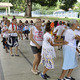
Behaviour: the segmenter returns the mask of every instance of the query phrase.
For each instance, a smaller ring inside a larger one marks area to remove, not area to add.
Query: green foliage
[[[56,4],[57,0],[31,0],[32,2],[40,4],[42,6],[50,6],[48,7],[52,6],[56,6]]]
[[[62,9],[68,11],[69,8],[73,8],[75,3],[78,1],[76,0],[62,0],[65,1],[61,4],[64,4],[59,7]]]
[[[78,1],[76,0],[31,0],[32,4],[32,10],[44,10],[42,11],[47,10],[55,10],[53,9],[58,10],[60,8],[66,10],[66,12],[69,8],[73,8],[74,6],[73,5]],[[25,11],[25,8],[27,8],[26,3],[27,5],[26,0],[0,0],[0,2],[8,2],[8,1],[12,3],[13,5],[13,7],[11,9],[18,11]],[[51,11],[47,11],[46,13],[50,12],[51,13],[53,12]],[[79,10],[80,8],[80,7],[77,3],[76,5],[78,5],[79,7]],[[58,1],[59,1],[59,2],[58,3]],[[44,7],[43,8],[43,6],[44,6]],[[52,6],[52,7],[51,8],[51,6]],[[44,12],[43,11],[43,13],[44,13]]]

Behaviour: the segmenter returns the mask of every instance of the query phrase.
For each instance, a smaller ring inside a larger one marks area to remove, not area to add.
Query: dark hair
[[[12,21],[13,21],[17,18],[13,18]]]
[[[62,21],[60,21],[59,24],[62,25]]]
[[[19,19],[19,23],[22,23],[21,19],[20,21]]]
[[[28,20],[26,20],[25,23],[28,23]]]
[[[4,15],[3,18],[5,18]]]
[[[42,21],[45,22],[45,20]]]
[[[65,24],[65,22],[62,23]]]
[[[56,27],[58,23],[58,21],[54,21],[54,26]]]
[[[31,20],[30,23],[33,23],[33,20]]]
[[[70,27],[70,23],[67,23],[67,26]]]
[[[45,30],[46,32],[50,32],[51,31],[50,24],[51,23],[47,23],[46,26]]]

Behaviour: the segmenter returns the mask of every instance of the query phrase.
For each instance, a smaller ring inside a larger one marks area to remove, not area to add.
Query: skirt
[[[46,49],[42,48],[41,59],[41,63],[39,64],[41,64],[48,69],[54,69],[54,58],[56,57],[54,49],[55,48],[51,49]]]
[[[8,41],[9,42],[7,42],[10,47],[18,47],[19,45],[18,41],[18,37],[16,36],[17,37],[9,36]]]
[[[63,65],[62,69],[65,70],[73,69],[77,67],[77,63],[76,54],[76,49],[67,45],[64,45],[63,48],[63,56],[64,60],[63,61]]]

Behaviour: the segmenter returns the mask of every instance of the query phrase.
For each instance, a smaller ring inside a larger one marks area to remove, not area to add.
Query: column
[[[8,15],[10,15],[10,6],[8,6]]]
[[[7,6],[6,8],[6,16],[7,14]]]

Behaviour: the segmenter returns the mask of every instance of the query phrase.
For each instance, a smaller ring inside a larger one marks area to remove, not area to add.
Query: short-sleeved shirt
[[[65,41],[69,42],[68,43],[67,45],[72,47],[75,48],[76,48],[76,41],[75,37],[76,35],[75,31],[71,30],[73,29],[68,29],[67,31],[66,29],[65,37]]]
[[[80,36],[80,30],[75,30],[75,33]],[[78,26],[77,28],[79,28]]]
[[[55,31],[58,30],[56,35],[59,36],[61,36],[62,33],[64,29],[65,29],[63,25],[60,25],[56,27],[55,30]]]
[[[48,41],[50,38],[52,42],[53,40],[53,44],[54,42],[52,37],[50,33],[46,32],[43,37],[43,46],[44,48],[48,48],[52,47],[50,43]]]
[[[19,35],[16,34],[18,33],[11,33],[8,35],[14,36],[14,37]],[[12,31],[12,24],[10,24],[9,29],[11,31]],[[16,30],[16,25],[13,25],[14,26],[14,30]],[[18,30],[18,25],[17,28]]]
[[[39,31],[34,25],[32,28],[33,39],[41,46],[42,46],[43,37],[44,33],[42,29],[42,31]],[[36,46],[31,40],[30,43],[31,46]]]

